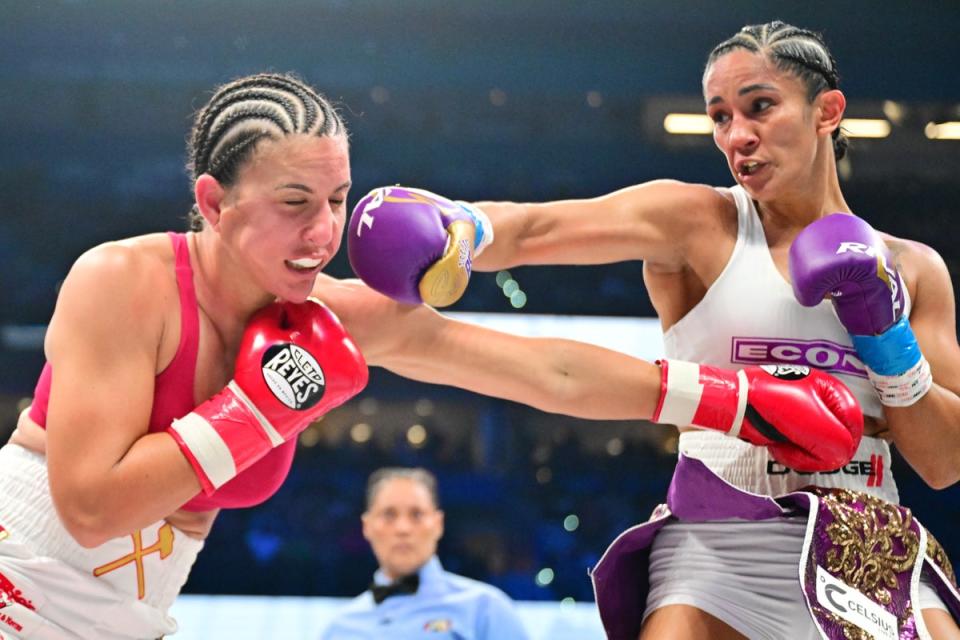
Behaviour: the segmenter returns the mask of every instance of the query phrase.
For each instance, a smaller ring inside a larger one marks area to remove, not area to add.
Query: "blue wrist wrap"
[[[471,207],[460,201],[456,203],[469,215],[475,226],[476,231],[475,234],[474,244],[473,248],[475,249],[480,246],[484,236],[484,230],[482,222]]]
[[[920,360],[922,356],[920,349],[907,318],[903,317],[880,335],[873,336],[851,335],[854,347],[864,364],[877,374],[889,376],[893,376],[902,374],[914,367]]]

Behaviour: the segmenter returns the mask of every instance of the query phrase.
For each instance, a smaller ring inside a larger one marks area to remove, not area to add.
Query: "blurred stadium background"
[[[183,148],[193,112],[216,84],[257,70],[294,71],[338,102],[352,130],[353,203],[373,186],[404,182],[457,198],[534,200],[592,196],[656,177],[729,185],[731,178],[709,135],[676,135],[663,128],[667,113],[701,113],[700,76],[708,49],[744,24],[780,19],[823,32],[837,59],[852,118],[874,119],[883,137],[855,138],[841,170],[847,199],[858,213],[885,231],[926,242],[939,251],[960,283],[960,248],[954,228],[960,196],[960,144],[942,123],[960,121],[960,3],[945,1],[730,2],[575,0],[183,0],[128,3],[117,0],[44,0],[0,4],[0,285],[0,435],[11,430],[42,365],[42,337],[58,285],[75,257],[95,243],[129,234],[183,228],[190,201]],[[442,387],[426,387],[376,369],[366,392],[304,433],[294,470],[281,492],[260,508],[222,513],[185,589],[191,594],[343,598],[365,590],[375,565],[358,527],[365,477],[379,465],[423,465],[437,473],[448,524],[440,555],[448,569],[497,585],[518,600],[558,603],[583,614],[593,597],[586,571],[620,530],[644,518],[663,497],[677,452],[672,430],[640,423],[579,421]],[[660,342],[637,262],[592,268],[520,268],[509,274],[477,274],[466,297],[451,310],[524,332],[576,336],[655,357]],[[895,468],[903,499],[959,559],[960,489],[933,492],[901,460]],[[327,272],[351,276],[344,250]]]

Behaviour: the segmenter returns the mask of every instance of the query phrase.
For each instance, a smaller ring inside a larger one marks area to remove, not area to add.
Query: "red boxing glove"
[[[766,446],[776,460],[798,472],[833,471],[850,461],[859,445],[863,432],[863,416],[857,400],[843,383],[821,371],[802,366],[782,365],[753,366],[737,371],[679,361],[661,361],[661,396],[652,420],[681,426],[692,425],[721,431],[756,445]]]
[[[295,437],[313,421],[357,394],[368,382],[368,371],[362,355],[335,315],[317,300],[309,299],[303,303],[273,303],[258,311],[250,320],[243,335],[235,363],[234,378],[217,394],[171,425],[167,431],[177,442],[199,477],[204,492],[207,496],[268,453],[273,448]]]

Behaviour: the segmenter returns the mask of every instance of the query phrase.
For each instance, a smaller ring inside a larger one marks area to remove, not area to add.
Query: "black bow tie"
[[[387,585],[382,585],[372,584],[370,588],[376,604],[380,604],[387,598],[394,595],[407,594],[414,594],[417,592],[420,582],[419,574],[415,573],[403,577]]]

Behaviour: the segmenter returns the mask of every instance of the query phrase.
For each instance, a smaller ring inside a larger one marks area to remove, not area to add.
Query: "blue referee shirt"
[[[391,596],[377,606],[369,590],[354,599],[331,622],[321,635],[322,640],[529,640],[528,635],[517,614],[510,599],[500,590],[487,584],[444,571],[438,559],[434,556],[419,571],[420,585],[416,594]],[[376,584],[385,584],[389,582],[380,570],[373,576]]]

